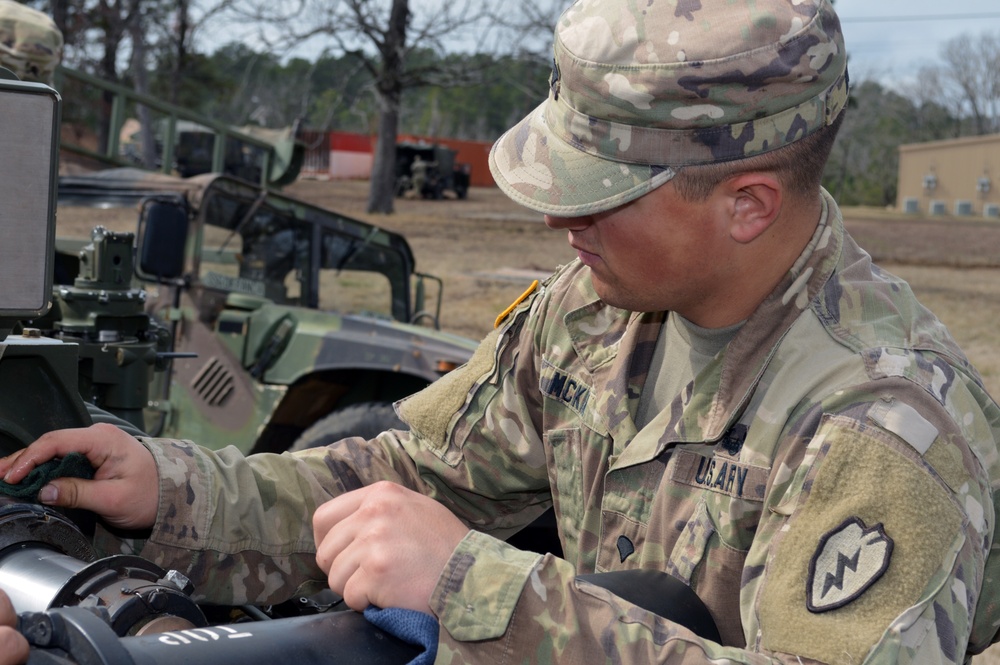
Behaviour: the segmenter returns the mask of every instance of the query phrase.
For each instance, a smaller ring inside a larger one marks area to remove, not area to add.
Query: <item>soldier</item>
[[[293,455],[241,457],[231,449],[212,453],[186,442],[130,438],[108,426],[48,435],[0,467],[10,483],[44,460],[78,449],[98,468],[95,481],[56,480],[41,493],[48,504],[96,509],[113,527],[149,529],[140,554],[191,576],[203,597],[223,603],[271,602],[319,578],[354,607],[401,607],[431,613],[440,625],[437,662],[743,662],[960,662],[994,640],[998,617],[993,490],[1000,478],[1000,410],[943,326],[916,301],[907,284],[874,266],[845,230],[839,209],[819,183],[847,101],[846,55],[837,17],[827,0],[646,2],[580,0],[566,11],[556,29],[550,96],[496,143],[490,160],[498,185],[517,202],[545,214],[548,226],[565,232],[579,257],[511,307],[468,364],[397,406],[410,431],[389,431],[367,443],[357,438]],[[577,576],[626,569],[660,570],[688,584],[705,602],[720,631],[719,641],[707,640]],[[565,557],[520,552],[502,540],[553,504]],[[134,546],[102,532],[104,547]]]
[[[411,165],[412,182],[413,182],[412,190],[417,198],[422,198],[427,179],[428,163],[423,160],[419,155],[416,155]]]

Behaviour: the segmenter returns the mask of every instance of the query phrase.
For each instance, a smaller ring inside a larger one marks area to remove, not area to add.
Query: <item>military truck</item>
[[[457,151],[441,144],[432,144],[420,142],[399,142],[396,147],[395,187],[397,196],[409,196],[414,198],[435,199],[451,198],[466,199],[470,184],[471,173],[469,164],[456,162]]]
[[[129,169],[111,169],[91,175],[60,178],[58,206],[137,207],[135,278],[143,288],[143,309],[157,321],[145,331],[162,371],[154,374],[154,387],[141,427],[151,434],[192,439],[214,448],[234,444],[245,452],[278,451],[317,445],[350,435],[372,436],[398,423],[390,403],[416,391],[469,359],[475,342],[439,331],[442,281],[416,271],[412,250],[401,235],[226,175],[210,175],[181,179]],[[93,240],[57,240],[55,319],[72,309],[65,301],[80,302],[71,285],[80,283],[80,272],[114,251],[96,252]],[[105,279],[94,284],[84,278],[82,290],[117,293]],[[95,404],[135,422],[92,389]],[[118,316],[105,312],[106,328],[120,327],[134,312]],[[92,296],[82,306],[92,312],[103,306]],[[116,239],[114,234],[98,234],[96,244]],[[129,293],[135,286],[126,282],[117,292]],[[67,328],[56,320],[40,328]]]

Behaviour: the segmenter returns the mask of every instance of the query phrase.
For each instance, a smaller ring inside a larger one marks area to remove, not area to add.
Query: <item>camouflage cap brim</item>
[[[846,105],[848,96],[846,55],[838,18],[827,0],[733,0],[680,5],[653,3],[638,9],[627,3],[579,1],[565,11],[555,32],[553,72],[548,100],[497,141],[490,155],[491,172],[500,188],[521,205],[553,215],[576,216],[608,210],[639,197],[671,179],[680,167],[731,161],[765,153],[801,139],[834,122]]]
[[[545,110],[548,101],[543,103],[519,123],[507,132],[494,144],[489,157],[490,169],[497,184],[506,195],[516,202],[538,212],[557,216],[574,217],[612,209],[640,197],[671,179],[675,173],[674,169],[652,165],[630,164],[597,158],[585,151],[571,145],[551,132],[547,126]]]

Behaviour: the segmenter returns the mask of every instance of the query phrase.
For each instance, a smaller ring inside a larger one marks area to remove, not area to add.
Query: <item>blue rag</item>
[[[364,610],[364,617],[375,626],[407,643],[424,647],[424,652],[412,660],[408,665],[432,665],[436,657],[439,626],[436,618],[429,614],[413,610],[397,608],[388,608],[382,609],[372,605]]]

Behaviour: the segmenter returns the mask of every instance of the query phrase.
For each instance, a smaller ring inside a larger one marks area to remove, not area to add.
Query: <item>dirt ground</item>
[[[535,275],[543,275],[575,257],[563,233],[547,230],[540,216],[511,203],[496,189],[473,188],[464,201],[430,201],[398,199],[394,216],[366,215],[367,183],[355,181],[304,181],[289,186],[287,193],[404,234],[413,248],[418,270],[438,276],[444,281],[442,329],[478,339],[491,330],[495,316],[517,297]],[[846,210],[845,215],[850,231],[884,268],[909,280],[919,298],[945,322],[980,372],[993,396],[1000,393],[1000,222],[949,219],[923,220],[904,218],[878,210]],[[102,223],[113,230],[132,231],[135,227],[135,212],[60,210],[58,226],[59,235],[83,235],[95,223]],[[1000,646],[975,659],[975,665],[1000,665]]]

